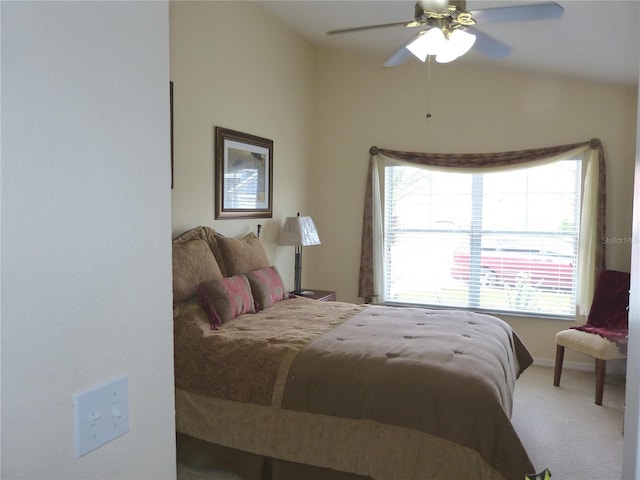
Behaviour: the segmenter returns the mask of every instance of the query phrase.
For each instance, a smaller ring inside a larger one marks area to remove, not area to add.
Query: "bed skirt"
[[[300,469],[306,465],[320,467],[319,476],[327,469],[356,475],[351,477],[337,476],[336,480],[363,480],[369,478],[380,480],[425,480],[423,478],[505,480],[503,476],[484,461],[476,451],[422,432],[372,421],[355,420],[287,410],[212,398],[176,389],[176,428],[179,433],[204,441],[200,446],[210,444],[249,453],[255,456],[275,459],[273,467],[273,480],[300,480],[314,477],[301,476]],[[261,462],[259,467],[254,467],[254,477],[242,477],[248,480],[262,480]],[[278,462],[280,460],[300,465],[290,465]],[[329,476],[321,476],[322,480],[329,480]]]
[[[215,469],[233,472],[244,480],[364,480],[373,480],[369,477],[347,473],[324,468],[301,464],[265,457],[218,445],[183,434],[177,433],[177,459],[180,464],[199,469]]]

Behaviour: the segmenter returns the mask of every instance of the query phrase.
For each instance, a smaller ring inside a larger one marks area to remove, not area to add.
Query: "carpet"
[[[533,366],[526,370],[516,384],[512,421],[537,471],[549,469],[554,480],[620,480],[622,471],[624,383],[620,377],[607,376],[602,407],[595,405],[595,373],[570,370],[563,370],[560,387],[553,387],[553,368]]]

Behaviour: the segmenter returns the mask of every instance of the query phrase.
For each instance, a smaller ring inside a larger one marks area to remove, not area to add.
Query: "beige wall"
[[[428,87],[426,66],[414,61],[393,69],[381,68],[381,58],[323,51],[319,55],[318,150],[312,166],[312,176],[317,179],[312,190],[312,213],[318,225],[323,242],[322,248],[307,248],[306,267],[313,270],[315,285],[337,290],[339,300],[362,301],[357,296],[363,201],[369,146],[403,150],[456,153],[505,151],[579,142],[595,137],[602,139],[607,157],[608,217],[607,225],[608,235],[623,240],[608,247],[608,267],[628,271],[630,259],[631,213],[636,122],[636,89],[607,86],[539,76],[502,72],[497,69],[464,68],[463,64],[432,65],[430,90],[432,119],[425,119]],[[536,357],[550,359],[555,355],[554,334],[568,326],[568,322],[525,318],[508,318]],[[567,362],[587,359],[567,354]]]
[[[168,2],[5,2],[1,2],[2,34],[2,243],[1,401],[1,479],[55,480],[176,479],[172,316],[171,299],[170,199]],[[74,394],[125,374],[128,380],[129,432],[82,457],[75,457]]]
[[[309,186],[309,166],[313,156],[313,138],[316,100],[315,89],[316,51],[298,36],[288,31],[257,6],[249,2],[170,2],[171,79],[174,83],[174,188],[172,192],[172,224],[174,236],[197,225],[207,225],[230,237],[256,230],[256,224],[263,224],[261,236],[272,261],[278,266],[287,285],[293,289],[293,247],[276,247],[277,236],[286,216],[308,213],[310,205]],[[273,218],[245,220],[214,220],[214,129],[216,125],[270,139],[274,141]]]
[[[607,227],[609,236],[621,240],[608,246],[609,268],[628,270],[630,255],[632,174],[635,148],[636,88],[600,85],[533,75],[502,72],[497,68],[465,68],[463,63],[431,66],[431,119],[426,120],[427,74],[423,65],[415,61],[394,69],[383,69],[380,57],[318,51],[271,18],[260,7],[247,2],[172,2],[170,12],[171,34],[171,74],[175,91],[175,187],[172,193],[173,235],[203,223],[231,236],[255,230],[256,223],[264,224],[263,239],[273,262],[279,267],[287,284],[292,285],[292,248],[275,246],[276,238],[284,218],[299,211],[313,216],[323,245],[304,248],[303,286],[336,290],[340,301],[361,302],[357,295],[362,211],[369,146],[375,145],[386,148],[422,151],[461,152],[500,151],[579,142],[598,136],[603,142],[608,161],[609,217]],[[214,221],[213,215],[213,128],[218,125],[274,139],[274,219]],[[525,318],[509,318],[536,357],[550,359],[554,356],[553,334],[568,326],[567,322]],[[587,360],[568,353],[567,362]]]

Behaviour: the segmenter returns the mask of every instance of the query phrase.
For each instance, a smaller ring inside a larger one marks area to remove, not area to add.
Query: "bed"
[[[176,420],[180,457],[193,459],[195,449],[224,465],[225,456],[244,468],[242,477],[248,480],[333,479],[417,480],[427,478],[519,479],[535,471],[510,421],[515,380],[533,360],[523,344],[507,324],[492,316],[463,311],[435,310],[318,301],[289,295],[254,234],[230,240],[205,227],[199,227],[174,240],[174,309]]]

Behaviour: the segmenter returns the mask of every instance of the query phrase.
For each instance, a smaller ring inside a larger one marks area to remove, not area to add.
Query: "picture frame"
[[[215,126],[215,219],[250,218],[272,218],[273,181],[273,141],[265,138],[217,126]]]
[[[170,142],[170,148],[171,170],[171,189],[175,188],[174,187],[174,133],[173,110],[173,81],[170,81]]]

